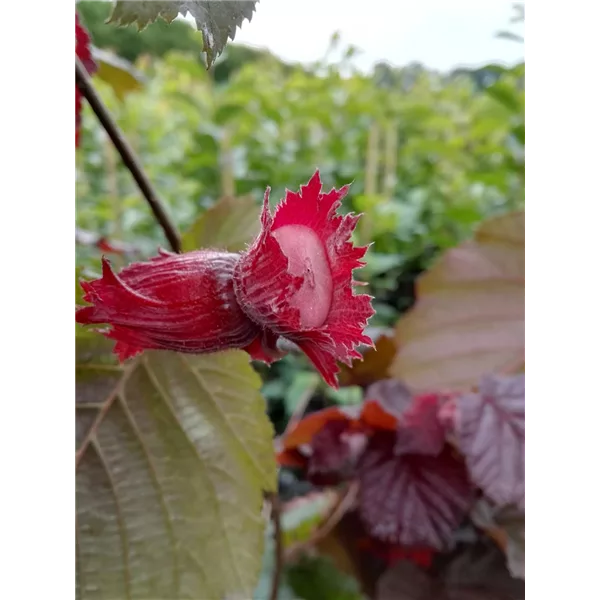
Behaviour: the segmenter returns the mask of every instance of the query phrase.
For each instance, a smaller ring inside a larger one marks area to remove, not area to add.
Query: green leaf
[[[366,273],[369,279],[387,272],[403,264],[405,257],[398,254],[388,254],[372,252],[369,252],[367,256],[367,264],[361,272]]]
[[[203,37],[203,48],[207,55],[207,64],[209,68],[224,49],[228,39],[234,39],[237,28],[241,27],[245,18],[251,21],[257,0],[210,0],[158,0],[154,1],[142,0],[117,0],[108,21],[120,25],[136,24],[140,31],[159,17],[170,23],[180,14],[185,16],[189,13],[195,20],[197,26]]]
[[[325,395],[327,399],[339,405],[356,405],[361,403],[363,399],[363,391],[361,387],[356,385],[341,387],[338,391],[330,388],[325,389]]]
[[[363,598],[356,580],[336,568],[332,560],[324,556],[312,557],[305,556],[297,563],[289,566],[286,570],[286,579],[288,584],[300,599],[307,600],[359,600]]]
[[[258,579],[264,542],[265,523],[261,516],[262,490],[275,490],[276,473],[272,443],[273,430],[266,416],[264,402],[258,392],[260,381],[244,353],[236,351],[198,356],[149,351],[121,368],[108,353],[111,343],[100,336],[77,339],[76,389],[77,491],[77,598],[117,599],[250,597]]]
[[[523,108],[522,101],[520,100],[514,87],[508,83],[501,80],[484,89],[486,90],[484,91],[492,98],[501,104],[510,111],[514,113],[523,113]]]
[[[105,81],[112,87],[118,98],[123,99],[126,94],[142,88],[144,79],[142,75],[127,61],[111,53],[101,49],[93,47],[92,50],[93,57],[99,67],[96,76]]]
[[[284,382],[280,379],[274,379],[264,383],[261,390],[262,395],[268,400],[273,400],[277,399],[281,397],[285,394],[285,387]]]
[[[214,121],[217,125],[222,126],[226,124],[233,119],[239,114],[244,114],[244,107],[236,104],[224,104],[218,108],[215,112],[214,117]]]
[[[314,531],[318,528],[340,499],[337,491],[332,489],[322,489],[294,499],[288,502],[283,506],[281,518],[284,546],[288,547],[299,542],[306,542]]]
[[[223,197],[213,206],[200,216],[182,238],[183,250],[188,251],[203,248],[223,249],[233,252],[243,250],[260,231],[259,212],[259,207],[251,196],[238,197],[240,198]]]
[[[301,371],[296,373],[291,383],[285,393],[284,402],[287,414],[291,415],[298,404],[307,396],[311,397],[321,382],[321,378],[317,373],[305,371]]]

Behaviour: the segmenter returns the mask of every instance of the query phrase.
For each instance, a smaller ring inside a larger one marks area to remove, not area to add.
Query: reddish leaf
[[[111,240],[92,232],[80,228],[76,228],[75,240],[77,244],[89,246],[94,246],[102,252],[124,256],[129,254],[132,255],[140,254],[140,250],[133,245],[119,240]]]
[[[440,398],[436,395],[424,395],[414,399],[411,405],[402,416],[397,432],[395,450],[395,454],[416,453],[436,455],[440,453],[445,443],[445,430],[438,417],[440,406]]]
[[[525,407],[525,383],[524,374],[513,376],[490,376],[483,379],[478,393],[464,395],[455,399],[454,429],[459,449],[464,454],[472,479],[492,501],[499,505],[515,504],[523,509],[525,493],[524,467]]]
[[[417,286],[417,301],[414,307],[401,318],[397,326],[396,340],[400,349],[390,370],[391,374],[405,381],[411,388],[420,392],[431,391],[466,391],[471,389],[484,374],[494,372],[518,372],[524,361],[524,324],[525,238],[524,211],[494,217],[483,223],[476,232],[475,238],[445,252],[426,274],[420,277]]]
[[[283,440],[283,448],[286,450],[292,450],[311,442],[316,434],[328,423],[332,421],[337,421],[346,422],[356,420],[357,416],[355,409],[348,407],[341,408],[337,407],[333,407],[315,412],[305,417],[287,434]]]
[[[397,417],[392,415],[384,409],[378,400],[366,400],[363,405],[361,416],[362,423],[376,430],[396,431],[399,421]]]
[[[314,482],[323,476],[333,476],[337,479],[344,479],[352,476],[357,460],[362,453],[366,444],[366,436],[361,432],[352,432],[350,421],[329,421],[314,437],[311,444],[312,451],[308,465],[308,476]]]
[[[372,437],[360,461],[358,474],[361,485],[360,492],[360,514],[367,528],[374,537],[408,546],[423,545],[440,550],[450,542],[453,531],[459,524],[470,508],[472,497],[471,487],[465,467],[448,446],[437,456],[413,454],[394,455],[395,435],[382,431]]]
[[[436,593],[434,583],[427,573],[412,563],[407,561],[400,561],[382,575],[378,583],[377,589],[376,600],[439,600],[439,596]]]
[[[96,70],[97,66],[92,57],[90,42],[90,37],[86,29],[80,23],[78,14],[76,12],[76,54],[82,62],[89,74],[93,74]],[[76,115],[76,147],[79,147],[79,136],[81,120],[81,114],[82,96],[77,86],[76,87],[75,109]]]
[[[277,464],[281,466],[293,468],[298,468],[305,469],[308,463],[308,458],[303,455],[296,449],[290,450],[284,450],[276,453],[276,458]]]
[[[408,547],[396,544],[381,541],[371,537],[364,537],[358,541],[358,547],[374,555],[383,560],[388,567],[392,566],[399,561],[408,561],[426,569],[431,567],[433,559],[436,553],[429,548]]]
[[[435,577],[425,572],[417,566],[407,561],[400,561],[383,574],[378,583],[376,600],[525,600],[524,585],[522,581],[512,579],[505,568],[502,555],[494,548],[479,544],[460,553]]]
[[[445,441],[445,433],[444,428],[438,417],[441,401],[437,395],[426,395],[412,399],[410,392],[401,382],[391,379],[380,381],[369,387],[366,393],[367,400],[364,404],[360,420],[367,426],[377,430],[395,431],[397,435],[395,453],[418,453],[435,455],[441,451]]]
[[[410,390],[400,381],[395,379],[386,379],[378,381],[370,386],[365,393],[366,400],[361,418],[365,423],[375,428],[393,430],[396,426],[405,410],[411,405],[412,397]]]
[[[366,349],[363,353],[362,359],[353,359],[350,367],[343,364],[339,375],[340,385],[345,386],[359,385],[360,386],[367,386],[375,382],[389,377],[388,371],[396,354],[397,347],[392,333],[391,335],[383,334],[378,337],[374,347]]]
[[[105,253],[110,253],[120,255],[125,255],[125,250],[117,244],[112,243],[111,241],[104,237],[100,237],[97,243],[98,249]]]

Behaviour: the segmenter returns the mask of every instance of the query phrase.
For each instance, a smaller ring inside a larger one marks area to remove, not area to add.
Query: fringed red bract
[[[298,193],[288,191],[272,216],[268,205],[269,189],[265,194],[259,235],[246,252],[234,253],[200,250],[179,255],[164,252],[149,261],[128,266],[118,276],[103,259],[103,277],[95,281],[82,283],[85,301],[92,305],[78,309],[76,320],[81,324],[105,323],[111,326],[102,333],[117,341],[115,351],[122,361],[145,349],[164,349],[192,353],[212,352],[229,348],[243,348],[254,359],[270,363],[284,356],[277,344],[280,335],[294,342],[311,360],[329,385],[337,387],[338,360],[349,364],[353,358],[359,358],[358,345],[372,345],[372,341],[364,332],[369,318],[374,314],[369,295],[355,293],[354,269],[362,267],[367,247],[355,247],[350,239],[359,216],[336,214],[349,186],[323,194],[318,170]]]
[[[273,216],[269,209],[269,189],[265,195],[261,220],[262,229],[254,244],[244,253],[236,268],[235,288],[241,308],[256,322],[278,335],[282,335],[298,345],[321,373],[329,385],[337,387],[337,360],[349,364],[353,358],[361,358],[357,348],[361,344],[372,346],[372,341],[364,332],[368,320],[374,313],[371,304],[372,297],[365,294],[355,294],[356,283],[353,279],[353,270],[362,267],[367,248],[353,246],[351,236],[359,217],[354,215],[338,216],[337,211],[348,190],[348,185],[324,194],[318,170],[307,185],[301,187],[299,193],[287,191],[285,198],[276,208]]]

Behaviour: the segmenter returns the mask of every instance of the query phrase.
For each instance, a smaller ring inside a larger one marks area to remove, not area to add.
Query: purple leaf
[[[434,583],[430,576],[417,566],[407,561],[399,561],[382,575],[378,582],[377,587],[376,600],[422,600],[429,599],[433,600],[436,596],[434,588]]]
[[[524,600],[524,582],[512,580],[504,567],[501,554],[496,548],[484,548],[478,548],[473,552],[469,551],[459,554],[437,578],[409,562],[401,560],[385,572],[378,581],[375,600]]]
[[[411,405],[406,409],[400,420],[396,439],[395,454],[415,453],[437,455],[442,451],[445,443],[445,431],[438,417],[440,406],[440,398],[436,395],[425,395],[414,398]]]
[[[391,432],[378,432],[370,440],[358,466],[358,475],[361,486],[359,501],[361,518],[372,536],[385,541],[395,542],[408,546],[425,546],[438,549],[444,548],[450,541],[454,530],[469,510],[472,500],[472,491],[465,466],[454,454],[448,446],[437,456],[414,454],[397,455],[393,452],[397,437]]]
[[[464,455],[473,482],[482,489],[486,496],[499,505],[515,504],[520,508],[524,508],[525,487],[524,476],[525,397],[524,390],[525,385],[524,375],[515,376],[490,376],[483,379],[478,393],[463,395],[455,400],[454,430],[459,448]]]
[[[399,419],[405,410],[411,405],[412,397],[411,393],[407,387],[400,381],[395,379],[385,379],[376,382],[369,386],[365,393],[365,399],[377,401],[383,409],[395,418]]]
[[[308,465],[308,472],[309,478],[314,479],[324,475],[334,475],[342,479],[352,475],[358,457],[365,447],[367,437],[361,432],[349,432],[349,421],[329,421],[315,435],[311,443],[311,454]]]
[[[500,549],[490,539],[476,544],[469,545],[455,553],[454,557],[450,560],[439,574],[439,578],[443,583],[446,593],[443,600],[525,600],[524,581],[512,578],[505,565],[505,559]]]

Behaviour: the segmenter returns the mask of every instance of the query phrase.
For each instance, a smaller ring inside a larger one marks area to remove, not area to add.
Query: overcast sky
[[[494,0],[260,0],[252,22],[245,22],[236,36],[236,41],[267,48],[284,59],[303,62],[315,60],[323,56],[333,33],[339,30],[342,43],[355,45],[363,51],[355,60],[358,66],[367,69],[381,59],[395,65],[403,65],[416,60],[429,67],[444,70],[463,65],[473,66],[492,62],[513,63],[523,58],[523,45],[494,37],[497,30],[508,28],[508,22],[513,14],[511,2]],[[511,26],[516,32],[523,33],[522,26]]]

